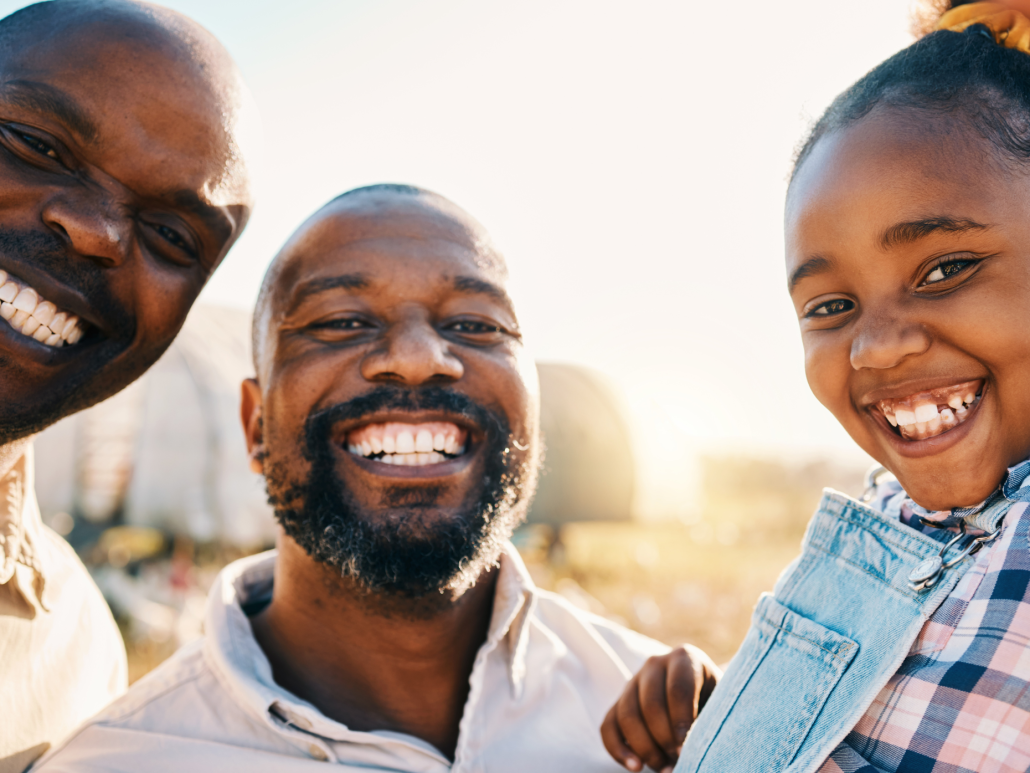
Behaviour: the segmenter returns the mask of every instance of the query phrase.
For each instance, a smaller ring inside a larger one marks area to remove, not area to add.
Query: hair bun
[[[970,29],[974,27],[984,29],[997,44],[1030,54],[1030,18],[1001,2],[975,2],[952,8],[942,15],[935,27],[938,30],[945,30],[957,32],[969,31],[975,33],[981,31]]]

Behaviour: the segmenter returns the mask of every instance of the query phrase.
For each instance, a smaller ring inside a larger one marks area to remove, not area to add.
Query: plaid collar
[[[879,506],[887,516],[897,517],[908,525],[918,529],[923,525],[939,529],[956,530],[963,521],[971,532],[992,533],[997,530],[1012,504],[1022,501],[1030,501],[1030,458],[1008,469],[1005,478],[995,491],[984,500],[976,505],[943,511],[931,511],[915,503],[901,487],[897,480],[882,467],[874,468],[866,478],[871,483],[870,494],[863,498]]]

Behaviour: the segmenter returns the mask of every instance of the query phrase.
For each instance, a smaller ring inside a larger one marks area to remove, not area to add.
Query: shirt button
[[[310,744],[309,751],[312,757],[320,761],[325,761],[328,759],[328,755],[326,753],[322,748],[315,744]]]

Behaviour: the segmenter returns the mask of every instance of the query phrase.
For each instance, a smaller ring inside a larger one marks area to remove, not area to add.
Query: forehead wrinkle
[[[62,90],[48,84],[22,79],[13,79],[5,82],[0,89],[0,98],[14,105],[53,116],[61,121],[88,143],[94,143],[99,133],[97,126],[73,97]]]

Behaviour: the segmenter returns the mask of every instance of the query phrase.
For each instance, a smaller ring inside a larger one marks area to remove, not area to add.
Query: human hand
[[[703,651],[690,645],[681,645],[665,655],[651,657],[630,681],[602,724],[601,733],[605,747],[615,760],[634,773],[642,770],[645,763],[654,770],[671,773],[687,733],[721,676],[721,671]]]

